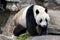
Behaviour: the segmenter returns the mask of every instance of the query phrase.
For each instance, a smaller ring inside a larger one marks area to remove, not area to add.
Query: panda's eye
[[[49,20],[45,19],[46,22]]]
[[[47,11],[47,7],[45,10],[46,14],[48,10]]]
[[[39,14],[39,12],[40,11],[36,10],[36,14]]]
[[[42,21],[42,19],[40,19],[40,24]]]

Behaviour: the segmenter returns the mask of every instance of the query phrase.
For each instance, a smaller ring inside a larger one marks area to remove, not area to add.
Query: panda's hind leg
[[[15,36],[19,36],[21,34],[26,32],[26,28],[25,28],[21,25],[16,25],[15,29],[14,29],[13,33]]]

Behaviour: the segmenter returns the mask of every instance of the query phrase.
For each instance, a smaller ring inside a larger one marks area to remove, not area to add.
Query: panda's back
[[[27,7],[26,7],[20,10],[14,17],[14,19],[17,23],[18,24],[23,25],[21,26],[26,27],[26,15],[27,11],[30,6],[29,6]]]

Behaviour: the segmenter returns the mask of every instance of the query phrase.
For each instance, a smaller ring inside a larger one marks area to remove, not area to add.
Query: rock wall
[[[48,12],[50,16],[50,21],[49,26],[48,29],[49,27],[48,31],[49,33],[60,34],[60,11],[56,10],[49,10]]]

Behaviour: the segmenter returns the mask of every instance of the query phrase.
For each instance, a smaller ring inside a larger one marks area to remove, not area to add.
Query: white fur
[[[26,7],[24,11],[23,11],[21,16],[18,17],[17,22],[18,23],[22,25],[22,26],[26,28],[26,13],[28,9],[31,5],[27,7]]]
[[[37,24],[42,26],[43,28],[43,25],[47,25],[46,20],[45,22],[45,17],[49,22],[50,18],[49,15],[45,12],[45,8],[44,8],[41,6],[35,5],[34,8],[33,12],[34,10],[34,14],[36,21]],[[39,13],[40,14],[36,14],[36,9],[38,9]],[[41,18],[43,21],[41,23],[39,22],[40,20]]]

